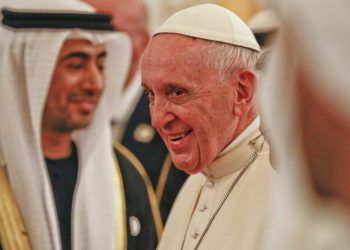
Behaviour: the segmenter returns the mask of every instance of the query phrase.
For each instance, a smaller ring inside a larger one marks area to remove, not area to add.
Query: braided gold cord
[[[15,198],[12,192],[6,176],[4,168],[0,166],[0,239],[1,245],[4,250],[31,250],[30,244],[24,225],[23,220],[18,209]]]

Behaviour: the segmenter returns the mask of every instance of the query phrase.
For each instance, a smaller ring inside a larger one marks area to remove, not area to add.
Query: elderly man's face
[[[175,34],[161,34],[153,38],[144,55],[142,63],[142,79],[144,87],[149,93],[152,124],[157,130],[166,144],[177,167],[189,173],[195,173],[200,171],[211,163],[225,146],[229,144],[236,135],[237,123],[233,110],[235,97],[234,84],[219,81],[218,72],[206,68],[202,62],[202,47],[205,41]]]
[[[59,54],[52,79],[44,111],[43,122],[43,128],[48,129],[65,132],[70,131],[88,126],[92,120],[94,111],[97,105],[104,86],[103,70],[106,53],[104,49],[103,45],[93,45],[90,41],[81,39],[66,40]]]

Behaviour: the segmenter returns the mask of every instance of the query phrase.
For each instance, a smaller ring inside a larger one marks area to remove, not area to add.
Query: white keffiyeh
[[[129,64],[131,49],[128,37],[122,33],[110,32],[98,32],[75,30],[23,29],[12,29],[2,26],[0,30],[0,151],[1,160],[6,164],[6,171],[26,226],[33,249],[61,249],[58,224],[53,195],[50,185],[43,154],[41,150],[41,121],[47,93],[58,55],[63,42],[69,37],[74,36],[83,37],[92,41],[106,44],[107,56],[105,71],[106,86],[94,115],[93,121],[88,128],[74,133],[74,140],[78,148],[79,160],[79,173],[73,202],[72,219],[72,243],[73,249],[112,249],[117,249],[116,234],[116,198],[115,173],[111,138],[109,124],[112,108],[116,108],[115,103],[126,76]],[[2,0],[0,7],[4,6],[29,10],[37,10],[95,12],[90,6],[77,1],[62,0],[56,1],[25,1],[6,1]]]

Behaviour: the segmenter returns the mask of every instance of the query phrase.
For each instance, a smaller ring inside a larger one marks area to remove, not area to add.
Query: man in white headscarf
[[[324,249],[350,249],[350,167],[350,83],[349,64],[350,56],[349,1],[328,1],[322,0],[298,1],[284,1],[266,0],[268,6],[276,12],[281,20],[281,26],[276,45],[272,53],[262,87],[261,104],[264,123],[269,131],[276,158],[277,167],[281,170],[281,187],[276,190],[274,219],[266,243],[266,250],[293,249],[309,250]]]
[[[1,43],[0,48],[0,149],[1,161],[21,212],[32,249],[123,249],[124,235],[120,181],[116,172],[109,123],[116,94],[126,76],[130,57],[130,42],[125,34],[112,32],[109,16],[95,14],[94,9],[87,5],[76,1],[14,1],[2,2],[2,23],[0,30]]]
[[[146,49],[142,61],[142,83],[149,96],[152,124],[157,130],[168,147],[174,163],[177,167],[191,175],[180,192],[172,209],[158,249],[236,249],[245,250],[260,249],[262,237],[270,211],[269,199],[271,187],[275,181],[276,174],[269,162],[269,147],[259,129],[259,121],[254,104],[255,91],[257,87],[255,65],[259,55],[260,47],[247,25],[237,16],[225,8],[211,4],[205,4],[192,7],[175,13],[157,30]]]

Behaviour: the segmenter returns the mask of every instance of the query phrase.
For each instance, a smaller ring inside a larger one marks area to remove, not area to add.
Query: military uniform
[[[116,142],[114,148],[117,160],[116,161],[120,176],[123,182],[124,199],[124,205],[125,209],[124,216],[125,228],[127,231],[127,250],[135,250],[140,249],[151,250],[155,249],[162,230],[162,223],[158,206],[154,190],[150,181],[142,165],[132,153],[127,148]]]
[[[155,190],[160,209],[163,222],[165,223],[173,203],[180,189],[188,176],[185,172],[181,171],[174,167],[167,149],[161,138],[154,128],[150,126],[151,120],[149,112],[149,102],[147,94],[143,94],[137,104],[129,120],[122,138],[121,143],[133,152],[145,168],[146,172],[150,179]]]

